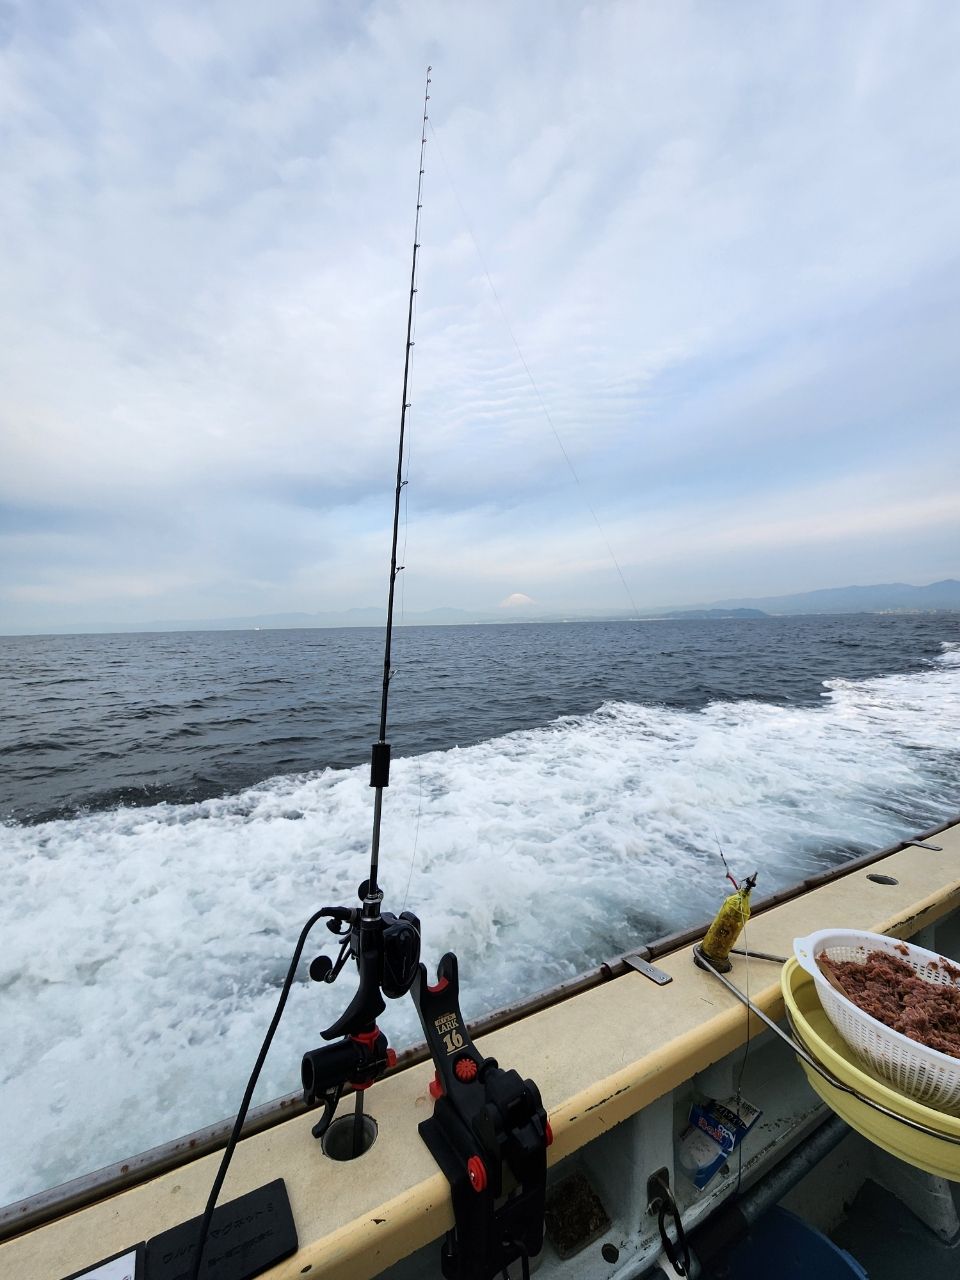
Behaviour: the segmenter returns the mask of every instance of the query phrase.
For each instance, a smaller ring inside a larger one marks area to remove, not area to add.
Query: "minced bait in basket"
[[[824,955],[835,962],[854,961],[863,964],[871,952],[881,951],[909,964],[921,978],[931,983],[960,987],[960,980],[954,976],[960,969],[934,952],[894,938],[861,931],[832,929],[818,931],[794,941],[794,952],[801,967],[813,977],[823,1009],[837,1030],[866,1063],[902,1092],[933,1107],[950,1111],[960,1111],[960,1059],[927,1047],[891,1028],[865,1012],[830,985],[817,964],[818,957]]]

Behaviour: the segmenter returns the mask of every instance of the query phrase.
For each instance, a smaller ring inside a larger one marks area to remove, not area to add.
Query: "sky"
[[[292,0],[149,4],[0,0],[0,631],[38,631],[384,605],[424,80],[432,64],[401,543],[404,608],[517,612],[654,608],[862,583],[960,578],[960,7],[953,3],[686,3],[681,0],[546,4]]]

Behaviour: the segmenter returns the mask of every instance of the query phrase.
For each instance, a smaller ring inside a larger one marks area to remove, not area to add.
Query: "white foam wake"
[[[382,867],[388,907],[398,910],[403,899],[424,919],[424,957],[431,966],[448,947],[459,952],[467,1017],[532,992],[657,933],[709,916],[724,889],[715,836],[737,872],[759,869],[761,894],[822,868],[838,848],[879,847],[960,810],[956,773],[960,735],[960,646],[952,645],[926,673],[830,683],[821,707],[793,709],[753,702],[722,703],[694,713],[621,703],[469,747],[395,761],[385,809]],[[192,805],[119,810],[37,826],[0,828],[0,938],[0,1111],[5,1116],[0,1204],[232,1114],[269,1019],[300,923],[320,904],[351,900],[368,858],[371,801],[366,768],[274,779],[239,795]],[[258,1101],[297,1088],[300,1057],[344,1004],[352,987],[346,975],[334,989],[298,982],[263,1076]],[[403,1000],[380,1019],[395,1045],[419,1038],[412,1007]]]

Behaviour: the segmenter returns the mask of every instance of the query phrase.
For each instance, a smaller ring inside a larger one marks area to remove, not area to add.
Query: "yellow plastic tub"
[[[823,1100],[853,1128],[880,1147],[910,1164],[953,1181],[960,1181],[960,1141],[952,1142],[947,1138],[960,1139],[960,1118],[934,1109],[907,1097],[881,1079],[865,1066],[843,1039],[823,1011],[812,979],[792,957],[784,966],[781,975],[781,985],[787,1010],[796,1035],[810,1054],[840,1081],[887,1108],[938,1131],[943,1137],[922,1133],[872,1108],[862,1101],[832,1085],[800,1059],[800,1063],[811,1086]]]

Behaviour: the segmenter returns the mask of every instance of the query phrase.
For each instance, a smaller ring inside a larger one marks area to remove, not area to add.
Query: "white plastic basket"
[[[960,981],[950,974],[960,968],[933,952],[894,938],[861,931],[832,929],[821,930],[794,941],[794,950],[798,963],[813,977],[824,1012],[849,1045],[877,1072],[904,1093],[933,1107],[949,1111],[960,1111],[960,1058],[929,1048],[892,1029],[865,1012],[830,985],[816,962],[821,954],[837,962],[849,961],[864,962],[871,952],[880,950],[908,964],[927,982],[960,987]]]

